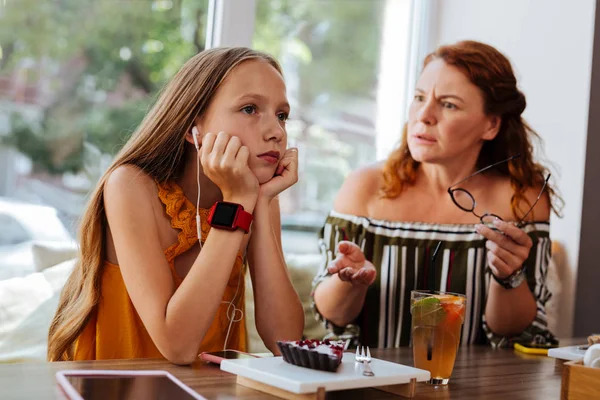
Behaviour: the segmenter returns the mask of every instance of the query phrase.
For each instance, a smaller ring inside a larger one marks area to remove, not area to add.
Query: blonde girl
[[[62,291],[58,309],[49,331],[48,357],[49,361],[163,357],[177,364],[191,364],[200,352],[230,349],[247,350],[244,315],[244,275],[248,269],[253,282],[257,330],[269,350],[277,354],[276,340],[300,339],[303,328],[303,309],[288,276],[282,253],[280,216],[277,195],[297,181],[297,150],[287,148],[286,120],[290,110],[280,66],[271,56],[245,48],[220,48],[202,52],[189,60],[164,89],[156,103],[100,181],[91,198],[81,222],[80,235],[80,259]],[[228,206],[252,219],[252,226],[222,226]],[[230,203],[218,207],[217,202]]]

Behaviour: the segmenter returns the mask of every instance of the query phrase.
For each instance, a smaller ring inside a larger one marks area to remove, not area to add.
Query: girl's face
[[[409,110],[408,133],[407,142],[412,156],[416,161],[435,163],[451,160],[456,160],[469,151],[475,151],[479,152],[484,140],[492,140],[496,135],[500,127],[500,118],[486,115],[484,109],[484,98],[480,89],[475,85],[456,67],[446,64],[443,60],[437,59],[429,63],[424,69],[417,83],[414,98]]]
[[[222,131],[239,138],[244,146],[248,147],[250,154],[248,162],[249,166],[261,184],[267,182],[274,176],[277,166],[287,147],[286,121],[291,110],[287,100],[285,83],[281,75],[273,66],[262,60],[250,60],[241,63],[232,70],[217,91],[204,115],[195,121],[201,138],[209,132],[217,133]]]

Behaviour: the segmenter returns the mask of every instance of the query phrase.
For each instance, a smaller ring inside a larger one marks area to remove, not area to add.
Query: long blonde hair
[[[120,166],[128,164],[135,165],[160,183],[177,177],[183,167],[186,132],[190,130],[196,117],[203,115],[220,85],[232,70],[241,63],[248,60],[262,60],[282,72],[276,60],[264,53],[245,48],[219,48],[201,52],[187,61],[174,77],[165,87],[150,111],[132,136],[115,158],[112,164],[100,180],[87,205],[86,210],[80,222],[79,237],[80,250],[78,262],[62,290],[57,311],[50,326],[48,337],[48,349],[47,356],[49,361],[73,360],[73,346],[99,302],[101,279],[105,257],[105,237],[107,221],[103,200],[104,186],[110,173]]]

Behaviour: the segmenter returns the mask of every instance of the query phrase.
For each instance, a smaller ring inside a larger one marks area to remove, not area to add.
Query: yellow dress
[[[82,360],[149,358],[164,358],[156,347],[144,326],[130,299],[118,265],[112,264],[106,261],[104,265],[101,280],[101,293],[99,303],[75,343],[74,360]],[[178,288],[183,279],[177,275],[174,265],[175,258],[191,248],[197,241],[196,218],[196,209],[185,197],[181,188],[173,182],[158,183],[158,195],[165,208],[166,213],[171,219],[171,226],[179,231],[178,242],[168,247],[164,252],[171,271],[174,283]],[[230,321],[227,316],[228,304],[222,302],[197,352],[222,350]],[[245,273],[243,256],[239,252],[223,297],[223,301],[233,301],[236,307],[244,312],[244,281]],[[227,348],[246,351],[247,344],[245,318],[232,324]],[[206,240],[210,227],[207,221],[208,210],[200,209],[202,229],[202,240]],[[239,278],[241,279],[237,296],[235,296]],[[231,315],[233,319],[239,315]]]

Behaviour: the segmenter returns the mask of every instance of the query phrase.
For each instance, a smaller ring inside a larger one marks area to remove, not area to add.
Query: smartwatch
[[[233,231],[237,229],[241,229],[247,233],[250,231],[250,227],[253,219],[253,215],[245,211],[242,205],[228,202],[218,201],[210,209],[208,218],[208,222],[211,227]]]

